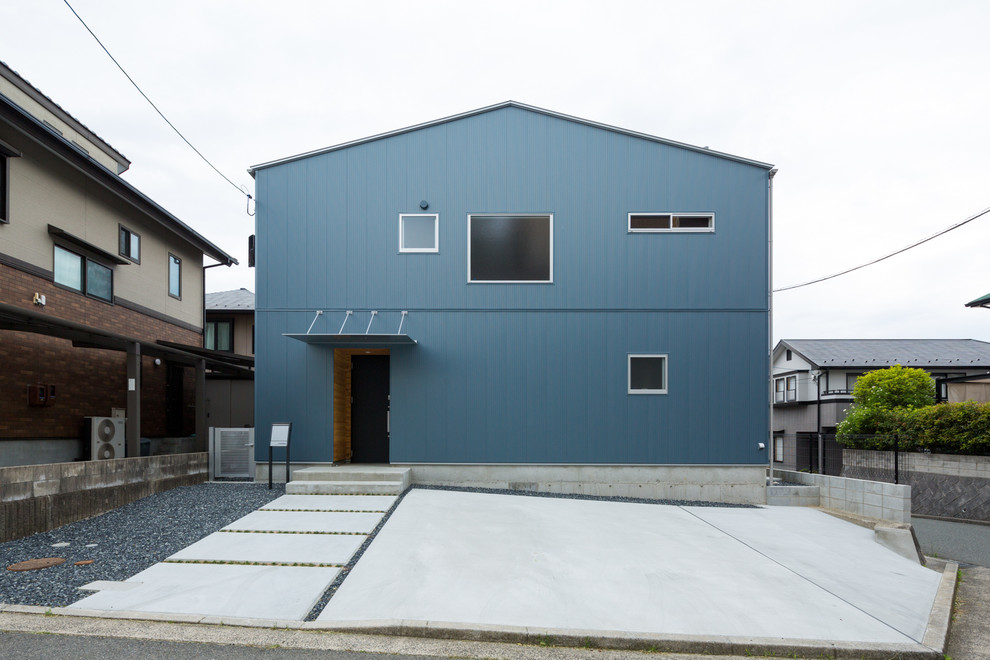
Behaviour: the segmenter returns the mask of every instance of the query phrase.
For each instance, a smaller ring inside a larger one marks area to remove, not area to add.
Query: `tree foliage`
[[[885,410],[894,410],[904,408],[917,408],[932,405],[935,399],[935,388],[933,379],[925,370],[914,368],[904,368],[900,364],[889,368],[873,371],[863,375],[856,382],[853,393],[854,404],[858,408],[869,408]]]

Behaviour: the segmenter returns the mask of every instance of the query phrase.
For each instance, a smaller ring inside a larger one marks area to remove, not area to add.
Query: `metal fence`
[[[899,484],[902,459],[902,454],[899,450],[900,441],[896,435],[886,436],[862,436],[869,446],[875,446],[877,450],[856,451],[852,456],[847,451],[844,459],[843,446],[836,441],[836,435],[832,433],[773,434],[773,464],[775,468]]]

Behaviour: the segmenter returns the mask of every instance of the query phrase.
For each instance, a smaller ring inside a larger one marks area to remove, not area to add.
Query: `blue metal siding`
[[[363,332],[371,309],[382,310],[373,330],[394,333],[401,309],[411,311],[404,328],[420,344],[391,351],[393,462],[761,463],[767,459],[755,446],[767,437],[768,263],[767,170],[756,166],[510,107],[257,171],[257,376],[258,458],[263,458],[265,428],[273,421],[294,421],[293,457],[305,461],[332,461],[332,351],[283,338],[282,332],[305,332],[317,309],[335,310],[318,320],[313,332],[337,332],[346,309],[356,310],[347,330]],[[553,284],[467,284],[467,216],[487,212],[554,213]],[[714,234],[627,233],[627,213],[636,211],[715,212]],[[626,353],[668,353],[670,394],[626,395]],[[399,254],[398,215],[418,212],[421,199],[439,216],[439,254]]]

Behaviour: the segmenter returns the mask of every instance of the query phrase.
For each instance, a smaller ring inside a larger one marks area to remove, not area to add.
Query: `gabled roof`
[[[191,244],[206,255],[224,265],[235,265],[238,261],[152,200],[136,188],[93,158],[81,148],[64,137],[4,95],[0,93],[0,122],[4,123],[85,176],[87,180],[103,188],[146,216],[166,230]]]
[[[205,293],[205,309],[208,311],[254,311],[255,305],[255,294],[245,288],[219,292]]]
[[[616,133],[676,147],[746,164],[769,170],[773,169],[773,165],[696,146],[580,118],[509,100],[497,104],[372,136],[304,153],[251,166],[248,171],[252,176],[259,170],[350,147],[407,133],[458,120],[506,108],[516,108]]]
[[[985,307],[990,308],[990,293],[967,303],[966,304],[967,307]]]
[[[818,368],[882,368],[899,364],[906,367],[945,368],[979,368],[990,367],[990,343],[971,339],[800,339],[796,340],[781,340],[774,351],[775,358],[783,349],[790,349]]]
[[[131,163],[126,157],[65,110],[58,104],[25,79],[5,63],[0,60],[0,75],[27,96],[46,110],[64,122],[118,163],[118,174],[127,170]]]

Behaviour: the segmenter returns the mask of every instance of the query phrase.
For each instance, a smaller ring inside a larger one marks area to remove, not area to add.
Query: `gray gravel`
[[[102,515],[24,538],[0,544],[0,603],[57,607],[66,606],[92,593],[79,591],[78,587],[95,580],[125,580],[284,494],[284,485],[277,485],[270,491],[265,483],[206,483],[178,488],[146,497]],[[64,564],[39,570],[19,572],[5,570],[10,564],[43,557],[61,557],[67,559]],[[75,566],[73,562],[94,559],[91,565]],[[52,547],[57,543],[69,543],[64,547]]]

